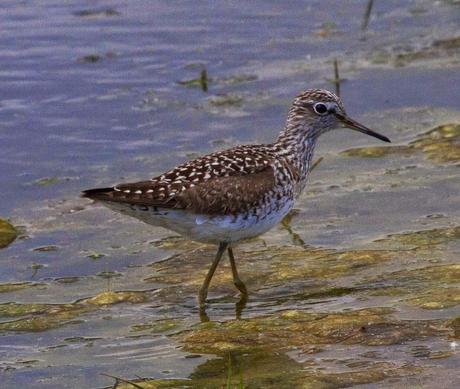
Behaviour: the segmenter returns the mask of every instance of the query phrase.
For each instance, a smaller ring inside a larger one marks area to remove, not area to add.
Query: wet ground
[[[453,388],[459,386],[460,308],[460,201],[458,180],[460,161],[460,4],[456,1],[375,1],[366,31],[361,30],[367,1],[343,1],[206,3],[148,1],[1,2],[0,19],[2,38],[0,80],[1,191],[0,196],[0,377],[3,387],[69,388],[176,388],[180,387],[317,388],[359,387],[364,388]],[[338,60],[343,101],[353,117],[392,138],[391,146],[349,131],[336,131],[323,136],[316,156],[323,159],[312,173],[308,188],[283,224],[258,239],[240,244],[235,250],[241,277],[251,292],[243,310],[232,283],[229,264],[224,262],[213,281],[206,315],[200,315],[195,297],[216,249],[212,246],[197,244],[114,213],[77,197],[81,189],[150,177],[194,156],[245,142],[270,142],[282,127],[291,98],[306,87],[334,88],[333,58]],[[207,92],[203,91],[203,69],[206,73]]]

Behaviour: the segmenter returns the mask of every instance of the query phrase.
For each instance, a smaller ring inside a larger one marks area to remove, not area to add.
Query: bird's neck
[[[310,170],[315,146],[319,134],[317,134],[309,128],[301,125],[292,126],[288,123],[285,128],[280,134],[273,146],[275,153],[289,162],[299,173],[299,178],[303,183],[306,179]]]

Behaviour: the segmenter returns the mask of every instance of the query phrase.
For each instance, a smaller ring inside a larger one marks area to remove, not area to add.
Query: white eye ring
[[[327,105],[323,103],[316,103],[315,105],[314,103],[313,109],[315,113],[321,116],[323,116],[329,113],[329,111]]]

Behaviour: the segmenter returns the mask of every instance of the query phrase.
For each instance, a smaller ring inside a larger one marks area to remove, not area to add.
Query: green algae
[[[0,304],[0,318],[17,318],[16,320],[0,322],[0,331],[14,331],[37,332],[44,331],[62,326],[71,322],[83,314],[92,312],[103,306],[111,305],[125,302],[135,304],[145,302],[147,298],[146,292],[120,291],[117,292],[110,291],[103,292],[93,297],[80,300],[74,303],[68,304],[34,304],[8,303]]]
[[[116,291],[107,291],[99,294],[93,297],[79,301],[82,303],[98,306],[105,305],[109,305],[127,302],[135,304],[144,302],[147,300],[147,296],[146,292],[122,291],[114,292]]]
[[[0,293],[8,293],[15,292],[21,290],[38,287],[45,287],[45,284],[40,283],[28,282],[16,282],[12,283],[4,283],[0,284]]]
[[[428,288],[418,296],[411,297],[404,300],[408,303],[424,309],[441,309],[450,308],[456,306],[460,304],[460,288],[450,287],[446,288],[435,287],[431,288]]]
[[[17,230],[8,222],[6,220],[0,219],[0,249],[6,247],[12,243],[16,238],[19,234]]]
[[[58,246],[52,245],[45,245],[47,246],[42,246],[34,248],[33,251],[38,252],[50,252],[57,251],[59,249]]]
[[[77,336],[73,336],[75,337],[71,337],[63,339],[64,342],[71,343],[90,343],[103,338],[97,337],[91,337]]]
[[[46,265],[40,263],[34,262],[32,262],[29,267],[33,272],[32,274],[32,278],[36,276],[39,270],[45,267]]]
[[[373,265],[377,265],[392,259],[394,255],[381,250],[359,250],[339,251],[297,246],[277,246],[264,249],[266,250],[246,251],[238,255],[245,258],[239,266],[243,279],[248,280],[250,284],[254,282],[266,284],[284,282],[291,280],[310,278],[321,280],[333,279],[349,274],[353,274],[360,269],[365,269]],[[212,259],[209,252],[200,249],[184,255],[179,254],[170,260],[175,264],[167,262],[151,264],[154,274],[143,279],[147,282],[159,282],[172,285],[178,285],[182,288],[198,288],[203,281]],[[225,261],[217,270],[213,278],[213,285],[232,285],[232,276],[228,265]],[[326,295],[328,291],[320,291]]]
[[[80,62],[91,63],[95,63],[100,61],[104,58],[101,55],[97,54],[90,54],[81,57],[78,59]]]
[[[101,253],[94,251],[88,251],[90,252],[86,253],[86,257],[95,260],[97,260],[106,256],[106,254]]]
[[[359,148],[355,148],[343,151],[339,154],[349,157],[378,158],[393,155],[407,156],[413,154],[418,151],[422,152],[428,159],[438,164],[451,163],[456,163],[460,162],[460,124],[452,123],[440,125],[423,134],[407,145],[397,146],[367,147]]]
[[[456,264],[446,264],[448,265],[428,266],[423,268],[410,270],[405,270],[389,275],[393,282],[398,282],[405,287],[399,287],[400,295],[404,297],[403,301],[407,303],[423,309],[441,309],[454,307],[460,304],[460,288],[455,286],[460,278],[460,265]]]
[[[460,267],[456,264],[433,265],[433,261],[442,260],[447,244],[458,241],[460,237],[460,227],[455,226],[392,234],[374,241],[371,245],[376,249],[344,250],[325,249],[302,245],[290,246],[260,247],[256,250],[244,250],[235,256],[245,258],[239,265],[240,274],[250,291],[254,291],[261,287],[270,288],[281,286],[290,291],[277,297],[279,304],[286,299],[297,301],[308,301],[339,298],[343,296],[381,296],[423,309],[441,309],[457,306],[459,301],[455,285],[460,277]],[[172,301],[184,293],[196,293],[201,285],[212,260],[214,250],[208,250],[205,245],[190,252],[177,254],[168,261],[151,265],[154,274],[144,279],[148,282],[158,282],[170,287],[161,288],[158,295],[162,298]],[[211,292],[216,290],[220,293],[235,293],[232,283],[231,271],[227,262],[223,261],[215,273],[211,287]],[[419,261],[423,258],[430,261],[428,266],[404,269],[370,277],[366,275],[372,267],[376,268],[391,263],[395,264]],[[362,278],[352,286],[337,287],[333,281],[349,276]],[[296,289],[291,291],[288,285],[292,282],[296,284]]]
[[[52,186],[66,182],[68,182],[76,178],[72,177],[52,176],[47,176],[49,177],[42,177],[26,184],[27,185],[31,185],[35,186],[44,187]]]
[[[134,325],[131,327],[133,332],[146,331],[156,333],[161,333],[166,332],[177,329],[179,326],[178,320],[170,319],[162,319],[158,320],[153,321],[155,322]]]
[[[33,185],[42,186],[49,186],[57,184],[61,182],[62,180],[61,178],[57,177],[43,177],[32,182]]]
[[[171,236],[151,242],[151,245],[157,248],[168,250],[176,250],[180,251],[193,249],[205,246],[203,244],[185,239],[179,236]]]
[[[395,234],[376,240],[372,244],[377,249],[341,250],[325,249],[302,245],[290,246],[261,247],[256,250],[245,250],[241,252],[235,251],[236,258],[245,258],[238,266],[242,278],[250,290],[260,286],[271,287],[278,285],[288,285],[290,281],[298,283],[295,298],[305,300],[338,297],[366,290],[369,295],[418,297],[415,285],[433,280],[446,283],[450,280],[458,280],[460,276],[458,266],[453,264],[437,267],[432,265],[419,270],[404,270],[384,276],[379,275],[376,279],[370,278],[360,282],[357,288],[347,286],[342,288],[334,286],[331,282],[342,277],[353,276],[368,272],[370,268],[403,261],[415,261],[423,257],[431,261],[442,258],[445,245],[460,238],[460,226],[449,227]],[[156,282],[171,286],[158,291],[160,296],[170,299],[180,291],[194,293],[199,290],[213,257],[213,252],[203,245],[195,250],[175,255],[169,260],[150,265],[153,274],[145,278],[144,282]],[[211,290],[222,290],[233,291],[231,270],[225,259],[217,270],[213,279]],[[303,280],[310,280],[307,287],[302,285]],[[171,287],[177,289],[176,293],[171,291]],[[177,240],[177,244],[182,245],[183,241]]]
[[[342,152],[341,155],[351,157],[374,158],[379,158],[388,156],[393,155],[408,155],[412,153],[412,149],[407,146],[373,146],[371,147],[353,148]]]
[[[442,309],[454,307],[460,304],[460,290],[457,286],[460,275],[460,265],[456,264],[448,264],[444,265],[430,266],[416,269],[402,270],[379,276],[379,283],[385,283],[392,286],[384,288],[376,289],[370,292],[371,295],[392,296],[398,297],[406,303],[422,309]],[[368,280],[365,284],[373,283],[375,280]]]
[[[80,277],[76,277],[71,276],[67,277],[60,277],[55,279],[55,280],[57,283],[66,284],[70,284],[75,283],[79,281],[80,281]]]
[[[338,251],[330,250],[297,248],[286,246],[287,247],[270,248],[270,267],[272,271],[267,280],[275,282],[285,280],[301,278],[331,279],[354,273],[359,269],[382,263],[391,259],[391,253],[387,253],[379,250],[360,250]]]
[[[79,11],[72,13],[76,16],[85,18],[104,17],[119,16],[122,14],[116,10],[112,8],[107,8],[101,10],[87,9]]]
[[[30,304],[8,303],[0,304],[0,317],[13,317],[45,312],[49,307],[48,305],[44,304]]]
[[[452,336],[456,339],[460,339],[460,317],[455,317],[448,322],[448,326],[453,330],[453,332]]]
[[[418,50],[412,50],[402,53],[397,54],[395,60],[396,66],[404,66],[412,62],[417,61],[435,59],[439,58],[441,56],[454,52],[460,48],[460,37],[452,37],[438,40],[434,40],[430,45]]]
[[[271,389],[290,388],[313,389],[332,389],[375,383],[390,377],[394,378],[412,376],[420,373],[421,369],[413,365],[407,365],[399,367],[390,363],[380,362],[373,363],[366,369],[355,369],[351,371],[336,373],[328,373],[306,367],[281,353],[231,354],[232,366],[236,366],[235,371],[232,376],[232,382],[243,382],[243,388],[258,388]],[[241,388],[239,384],[228,386],[228,358],[220,358],[208,361],[197,368],[188,379],[155,380],[149,379],[120,380],[112,387],[119,389],[131,389],[134,384],[146,389],[191,388],[202,389]]]
[[[429,159],[437,163],[455,163],[460,161],[460,124],[446,124],[437,127],[425,133],[418,139],[410,143],[409,146],[416,150],[422,151],[427,157]]]
[[[360,269],[368,268],[369,266],[381,264],[392,259],[393,253],[380,250],[341,250],[323,249],[310,247],[288,246],[278,246],[276,247],[270,247],[264,251],[248,252],[244,254],[245,258],[251,258],[255,261],[259,260],[268,262],[268,270],[265,275],[267,282],[274,282],[287,281],[293,279],[300,279],[311,278],[321,280],[338,278],[349,274],[353,274]]]
[[[448,227],[402,233],[389,235],[383,239],[375,240],[374,242],[394,250],[405,249],[431,249],[439,245],[448,243],[452,241],[460,239],[460,226],[455,226],[453,227]]]
[[[249,74],[240,74],[219,78],[208,78],[207,74],[203,74],[203,70],[202,70],[199,77],[191,79],[183,80],[176,82],[180,85],[187,87],[195,88],[199,88],[203,90],[203,91],[207,91],[209,83],[213,84],[230,85],[236,85],[245,83],[252,82],[258,79],[257,75]],[[193,68],[194,67],[202,67],[202,64],[194,64]]]
[[[385,308],[369,308],[360,310],[332,313],[309,313],[302,311],[292,310],[268,316],[229,321],[212,325],[203,325],[190,331],[185,331],[176,336],[183,344],[186,351],[196,353],[211,353],[217,355],[224,355],[229,352],[245,353],[249,352],[290,348],[294,347],[308,353],[319,352],[322,345],[331,344],[361,344],[373,346],[398,344],[424,336],[435,335],[437,328],[434,323],[426,322],[397,320],[388,316],[393,310]]]
[[[458,283],[460,279],[460,264],[445,264],[447,265],[430,266],[418,269],[407,271],[405,273],[415,278],[419,281],[424,283],[429,282],[435,283],[439,285],[444,284]]]
[[[307,358],[301,363],[287,356],[286,351],[295,350],[307,356],[319,353],[325,345],[338,344],[356,344],[372,346],[399,344],[432,335],[438,331],[436,324],[429,322],[407,321],[397,320],[391,317],[392,309],[375,308],[335,313],[308,313],[303,311],[291,310],[276,314],[239,320],[232,320],[221,323],[208,322],[172,336],[183,345],[184,350],[194,353],[211,353],[220,357],[206,362],[198,367],[188,380],[135,380],[139,384],[148,387],[166,388],[173,387],[216,388],[224,386],[228,372],[228,355],[232,360],[232,366],[236,366],[233,381],[238,382],[238,369],[242,369],[244,387],[265,388],[297,387],[302,388],[336,388],[353,385],[378,382],[387,378],[417,374],[420,370],[418,367],[406,364],[403,368],[388,362],[371,361],[365,364],[365,368],[344,372],[330,372],[318,369],[313,359]]]
[[[438,331],[436,324],[431,322],[407,321],[397,320],[391,317],[392,309],[375,308],[335,313],[308,313],[296,310],[291,310],[276,314],[240,320],[232,320],[221,323],[208,322],[171,336],[183,345],[184,350],[194,353],[211,353],[220,357],[208,361],[198,366],[187,380],[170,380],[136,379],[131,381],[144,388],[220,388],[230,381],[238,382],[241,373],[245,387],[264,388],[337,388],[354,385],[379,382],[389,377],[401,377],[414,375],[420,372],[420,368],[414,365],[407,364],[403,366],[383,361],[366,361],[345,372],[332,372],[319,369],[314,358],[303,358],[304,362],[299,362],[287,355],[288,350],[295,350],[307,356],[319,353],[324,345],[356,344],[373,346],[399,344],[432,335]],[[129,388],[129,383],[118,381],[114,387],[121,388]]]
[[[47,330],[58,327],[67,323],[74,319],[83,313],[88,311],[88,309],[78,304],[26,304],[9,303],[2,304],[0,316],[8,317],[27,316],[12,321],[0,322],[0,331],[17,331],[38,332]]]
[[[460,37],[456,36],[447,38],[434,40],[429,44],[419,47],[407,46],[403,48],[399,47],[376,51],[373,52],[371,60],[372,64],[390,64],[396,67],[408,66],[417,63],[437,62],[442,58],[445,60],[450,58],[454,60],[456,52],[460,46]]]
[[[189,87],[198,87],[204,91],[205,92],[209,91],[208,90],[208,85],[211,80],[212,82],[212,80],[208,78],[207,72],[205,68],[203,68],[200,73],[200,76],[197,78],[186,80],[178,81],[177,83],[184,86]]]
[[[185,86],[189,88],[202,88],[202,83],[200,79],[201,78],[193,78],[189,80],[187,80],[177,81],[178,84],[181,85]]]
[[[328,286],[323,288],[319,288],[314,291],[313,292],[309,291],[303,295],[303,299],[307,300],[314,299],[323,299],[335,297],[339,297],[354,294],[352,293],[358,292],[362,290],[361,288],[345,287],[332,287]]]

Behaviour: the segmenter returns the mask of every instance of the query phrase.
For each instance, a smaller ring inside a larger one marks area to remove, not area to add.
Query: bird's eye
[[[328,109],[326,105],[322,103],[316,103],[313,107],[314,111],[319,115],[325,115],[327,112],[328,114]]]

